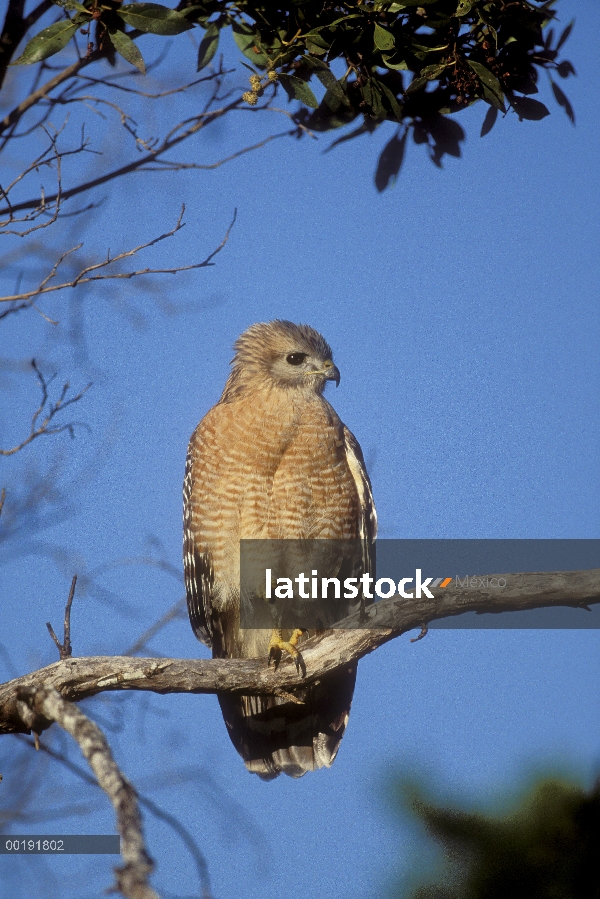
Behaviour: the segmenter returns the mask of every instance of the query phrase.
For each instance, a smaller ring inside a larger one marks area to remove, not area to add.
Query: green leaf
[[[351,19],[358,18],[363,18],[363,16],[358,14],[350,14],[337,19],[333,22],[327,25],[314,29],[314,31],[320,31],[325,28],[332,29],[339,24],[344,23]]]
[[[480,137],[486,136],[492,129],[497,120],[498,112],[497,107],[490,105],[488,109],[481,128]]]
[[[545,105],[539,101],[529,97],[514,96],[511,102],[512,106],[517,113],[521,122],[524,119],[538,121],[549,115],[549,111]]]
[[[381,51],[391,51],[395,46],[394,36],[388,31],[376,23],[374,27],[374,43],[376,48]]]
[[[441,45],[429,46],[418,42],[413,40],[410,43],[410,47],[422,52],[427,53],[441,51],[447,49],[449,45],[446,43]]]
[[[206,67],[212,60],[217,50],[219,41],[219,29],[216,23],[210,23],[207,27],[199,48],[197,70],[199,71]]]
[[[327,50],[318,45],[314,44],[310,39],[306,39],[306,48],[310,54],[323,55],[327,52]]]
[[[403,162],[407,135],[407,130],[400,138],[396,135],[386,144],[380,156],[375,176],[375,184],[378,192],[382,192],[390,185],[394,185]]]
[[[111,29],[109,32],[110,39],[113,46],[117,53],[134,66],[144,75],[146,73],[145,64],[141,52],[131,38],[124,32],[117,29]]]
[[[378,84],[388,100],[393,113],[398,121],[401,121],[402,117],[402,111],[396,97],[383,81],[379,81]]]
[[[200,5],[195,5],[184,8],[186,9],[181,10],[181,14],[187,18],[191,18],[195,17],[198,12],[201,16],[197,16],[193,21],[199,21],[200,19],[204,19],[208,18],[205,7]]]
[[[382,59],[384,64],[388,69],[395,70],[408,70],[408,66],[405,60],[403,59],[396,61],[393,60],[392,56],[387,56],[384,54],[382,54]]]
[[[442,62],[444,63],[440,63],[427,66],[421,69],[420,76],[428,79],[426,80],[433,80],[437,78],[447,67],[447,62]]]
[[[331,91],[327,90],[323,98],[321,106],[324,103],[333,114],[337,113],[340,108],[342,104],[338,97],[335,96]]]
[[[569,77],[570,74],[575,75],[576,73],[574,68],[571,62],[566,60],[557,65],[556,70],[562,79]]]
[[[306,82],[296,76],[280,74],[279,80],[286,91],[290,100],[294,99],[298,100],[307,106],[315,109],[319,106],[314,94]]]
[[[424,77],[418,77],[414,78],[410,85],[406,88],[405,94],[410,94],[420,89],[428,83],[428,79]]]
[[[470,12],[475,0],[459,0],[455,15],[458,17],[462,17]]]
[[[254,64],[264,68],[267,64],[268,60],[268,56],[262,51],[258,37],[253,28],[242,22],[233,21],[232,26],[233,36],[236,44],[243,54]],[[258,53],[253,49],[257,46]]]
[[[382,95],[378,83],[374,78],[371,82],[372,86],[372,109],[375,116],[382,119],[386,118],[386,110],[382,101]]]
[[[322,35],[315,31],[310,31],[305,36],[306,40],[312,43],[325,50],[328,50],[330,45],[323,37]]]
[[[27,43],[21,56],[10,65],[32,64],[45,59],[55,54],[65,47],[68,42],[78,29],[79,24],[69,19],[64,19],[42,30]]]
[[[316,74],[318,78],[329,93],[331,93],[338,101],[347,105],[348,103],[345,93],[341,85],[329,69],[317,69]]]
[[[91,16],[91,11],[83,5],[75,0],[52,0],[56,5],[66,10],[76,10],[81,13],[84,13]]]
[[[504,95],[499,81],[491,71],[483,65],[477,62],[467,60],[469,65],[475,73],[484,88],[484,92],[486,100],[504,111]],[[485,88],[489,89],[487,94]]]
[[[181,33],[194,27],[181,13],[158,4],[150,3],[135,3],[123,6],[116,11],[118,16],[131,26],[146,33],[170,36]]]
[[[555,48],[556,51],[560,50],[570,35],[574,25],[574,19],[566,26],[559,39]]]

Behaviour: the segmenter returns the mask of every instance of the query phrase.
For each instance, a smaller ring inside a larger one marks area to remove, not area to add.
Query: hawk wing
[[[360,518],[359,533],[362,540],[369,546],[373,544],[377,535],[377,516],[372,493],[371,483],[366,468],[362,451],[358,442],[350,430],[344,425],[344,434],[346,458],[358,492],[360,511]]]
[[[191,503],[193,491],[192,458],[192,441],[187,452],[183,491],[183,551],[184,573],[188,611],[191,625],[197,639],[211,648],[213,633],[211,619],[211,597],[214,581],[214,573],[210,554],[206,551],[199,551],[195,543],[192,525],[192,510]]]

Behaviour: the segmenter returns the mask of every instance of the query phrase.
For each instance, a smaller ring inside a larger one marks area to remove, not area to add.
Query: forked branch
[[[60,425],[53,424],[56,416],[69,406],[79,401],[91,386],[91,382],[74,396],[68,397],[68,393],[70,386],[68,382],[64,384],[58,398],[54,403],[49,401],[49,388],[56,375],[47,379],[40,370],[34,358],[30,364],[37,375],[42,395],[40,403],[33,415],[29,435],[18,444],[9,449],[0,449],[0,456],[9,456],[18,452],[40,436],[60,433],[67,430],[72,438],[74,434],[74,429],[78,423],[72,422]]]
[[[90,282],[120,279],[128,279],[150,274],[173,274],[212,266],[214,258],[226,245],[237,216],[237,210],[234,210],[234,215],[224,237],[218,246],[202,262],[167,268],[146,268],[127,271],[104,271],[108,268],[137,255],[141,251],[154,246],[164,240],[173,236],[184,227],[183,217],[186,205],[183,205],[176,224],[172,229],[147,242],[132,249],[111,256],[109,249],[105,260],[82,267],[76,276],[57,284],[52,283],[60,267],[68,257],[82,247],[82,243],[64,252],[53,266],[48,274],[35,289],[26,292],[0,297],[0,303],[32,303],[36,298],[45,294],[79,286]]]

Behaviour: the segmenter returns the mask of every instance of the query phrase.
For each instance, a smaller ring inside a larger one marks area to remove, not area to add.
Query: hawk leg
[[[306,669],[301,653],[296,648],[299,639],[303,633],[307,633],[306,629],[297,628],[293,632],[288,642],[282,639],[282,630],[274,627],[269,646],[268,661],[268,667],[273,659],[275,671],[280,662],[283,651],[287,652],[293,659],[298,673],[305,677]]]

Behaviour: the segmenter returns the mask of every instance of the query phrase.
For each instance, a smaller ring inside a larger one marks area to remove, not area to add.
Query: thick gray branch
[[[148,885],[148,877],[153,868],[153,863],[146,851],[143,840],[140,815],[135,791],[116,765],[109,746],[101,730],[75,706],[63,698],[52,686],[42,686],[38,688],[23,688],[18,692],[17,707],[24,722],[36,732],[48,726],[48,722],[55,721],[74,738],[95,775],[101,788],[105,791],[115,810],[118,830],[121,837],[121,852],[125,865],[115,870],[118,891],[130,899],[159,899],[158,894]]]
[[[78,701],[106,690],[146,690],[159,693],[232,693],[288,695],[294,687],[315,681],[325,674],[373,651],[385,642],[432,621],[469,612],[485,614],[558,606],[584,607],[600,601],[600,569],[584,571],[495,575],[506,580],[507,586],[502,589],[461,589],[456,583],[436,592],[435,597],[407,600],[396,597],[378,602],[366,609],[366,620],[361,623],[358,614],[340,623],[343,627],[320,634],[301,644],[307,677],[299,677],[291,660],[284,660],[277,671],[266,667],[266,660],[237,660],[145,659],[126,657],[99,657],[66,659],[25,676],[0,685],[0,734],[27,730],[16,707],[19,690],[52,686],[67,700]]]

